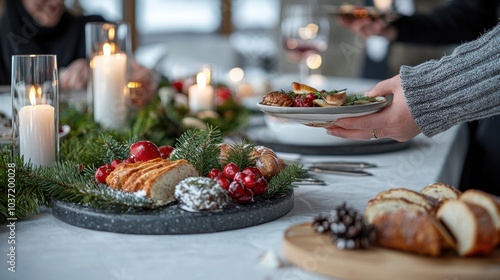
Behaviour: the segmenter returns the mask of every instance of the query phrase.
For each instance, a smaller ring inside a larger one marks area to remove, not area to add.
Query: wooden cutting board
[[[496,249],[492,254],[486,257],[468,258],[461,258],[451,252],[447,255],[439,257],[428,257],[399,251],[380,248],[346,251],[337,250],[327,234],[319,234],[314,231],[310,223],[302,223],[291,227],[286,230],[284,237],[284,255],[287,260],[305,270],[344,279],[419,279],[459,280],[472,279],[500,279],[500,248]]]

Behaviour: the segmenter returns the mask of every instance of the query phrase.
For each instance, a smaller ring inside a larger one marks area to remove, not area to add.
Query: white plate
[[[323,127],[331,125],[338,119],[348,117],[356,117],[371,114],[379,111],[385,108],[392,100],[392,95],[385,97],[376,97],[378,102],[369,103],[369,104],[356,105],[332,107],[289,107],[269,106],[258,103],[257,105],[261,111],[270,116],[281,118],[311,126],[318,127]]]
[[[304,125],[300,123],[289,121],[285,119],[265,115],[264,118],[267,129],[257,131],[259,140],[265,139],[269,142],[275,142],[284,144],[301,145],[344,145],[353,144],[359,142],[355,140],[340,138],[327,134],[327,129],[320,127],[313,127]]]

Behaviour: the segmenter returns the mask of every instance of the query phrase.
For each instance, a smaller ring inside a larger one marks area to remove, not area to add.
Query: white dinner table
[[[358,156],[302,156],[303,161],[346,160],[365,161],[379,165],[369,170],[375,176],[355,177],[332,175],[316,175],[328,185],[302,185],[294,190],[294,207],[288,214],[274,221],[246,228],[214,233],[175,235],[135,235],[98,231],[72,226],[54,217],[49,209],[42,209],[41,213],[16,223],[15,231],[16,261],[16,273],[8,271],[7,256],[10,231],[5,225],[0,228],[0,250],[3,260],[0,266],[0,279],[55,279],[67,280],[108,279],[113,280],[156,279],[327,279],[327,277],[295,267],[286,262],[282,251],[283,235],[287,228],[298,223],[311,222],[314,216],[344,202],[360,211],[366,207],[368,201],[381,191],[392,187],[403,187],[418,191],[427,184],[441,182],[457,186],[465,157],[467,132],[462,125],[431,138],[417,136],[408,149],[388,153]],[[279,267],[269,260],[284,262]]]
[[[462,167],[465,160],[468,142],[466,126],[459,125],[431,138],[420,135],[413,139],[408,148],[392,152],[360,155],[299,155],[303,162],[328,161],[362,161],[377,164],[376,168],[369,169],[373,176],[358,177],[320,174],[314,176],[324,181],[327,185],[302,185],[294,189],[293,209],[281,218],[259,225],[228,231],[198,234],[151,235],[126,234],[92,230],[74,226],[55,218],[50,208],[43,208],[40,214],[30,216],[16,223],[15,230],[16,263],[15,272],[8,271],[8,257],[10,229],[3,224],[0,228],[0,280],[12,279],[27,280],[31,279],[74,280],[102,279],[111,280],[168,279],[234,279],[247,280],[287,279],[307,280],[331,278],[292,265],[286,259],[283,252],[283,237],[286,229],[299,223],[310,222],[317,214],[328,211],[344,202],[359,211],[363,211],[369,200],[381,191],[391,188],[402,187],[418,191],[426,185],[437,182],[458,186]]]

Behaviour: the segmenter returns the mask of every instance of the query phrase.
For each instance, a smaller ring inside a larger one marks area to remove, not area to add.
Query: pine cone
[[[328,215],[321,214],[316,217],[313,223],[313,228],[320,233],[328,232],[332,240],[335,244],[337,248],[341,250],[346,249],[350,249],[365,248],[375,241],[375,231],[373,227],[365,222],[363,215],[356,210],[352,208],[347,207],[345,203],[332,210]]]

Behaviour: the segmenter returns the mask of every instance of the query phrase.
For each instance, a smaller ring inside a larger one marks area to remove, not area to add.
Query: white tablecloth
[[[282,240],[284,231],[294,224],[309,221],[319,212],[331,210],[334,206],[344,202],[362,211],[370,198],[382,190],[394,187],[402,187],[419,190],[426,185],[437,181],[457,185],[465,155],[467,134],[465,127],[456,127],[431,139],[421,136],[416,137],[409,149],[390,153],[358,156],[303,157],[303,160],[360,160],[376,163],[379,167],[368,170],[375,175],[368,177],[352,177],[328,175],[317,176],[327,182],[328,186],[302,186],[296,189],[293,210],[278,220],[253,227],[217,233],[185,235],[132,235],[95,231],[72,226],[56,219],[49,209],[16,224],[15,234],[16,258],[16,273],[9,272],[7,261],[9,230],[4,224],[0,229],[0,253],[3,257],[0,263],[0,279],[72,279],[76,280],[99,279],[121,280],[146,279],[326,279],[326,277],[305,271],[290,265],[280,268],[270,267],[259,261],[261,255],[265,253],[277,255],[283,261]]]

